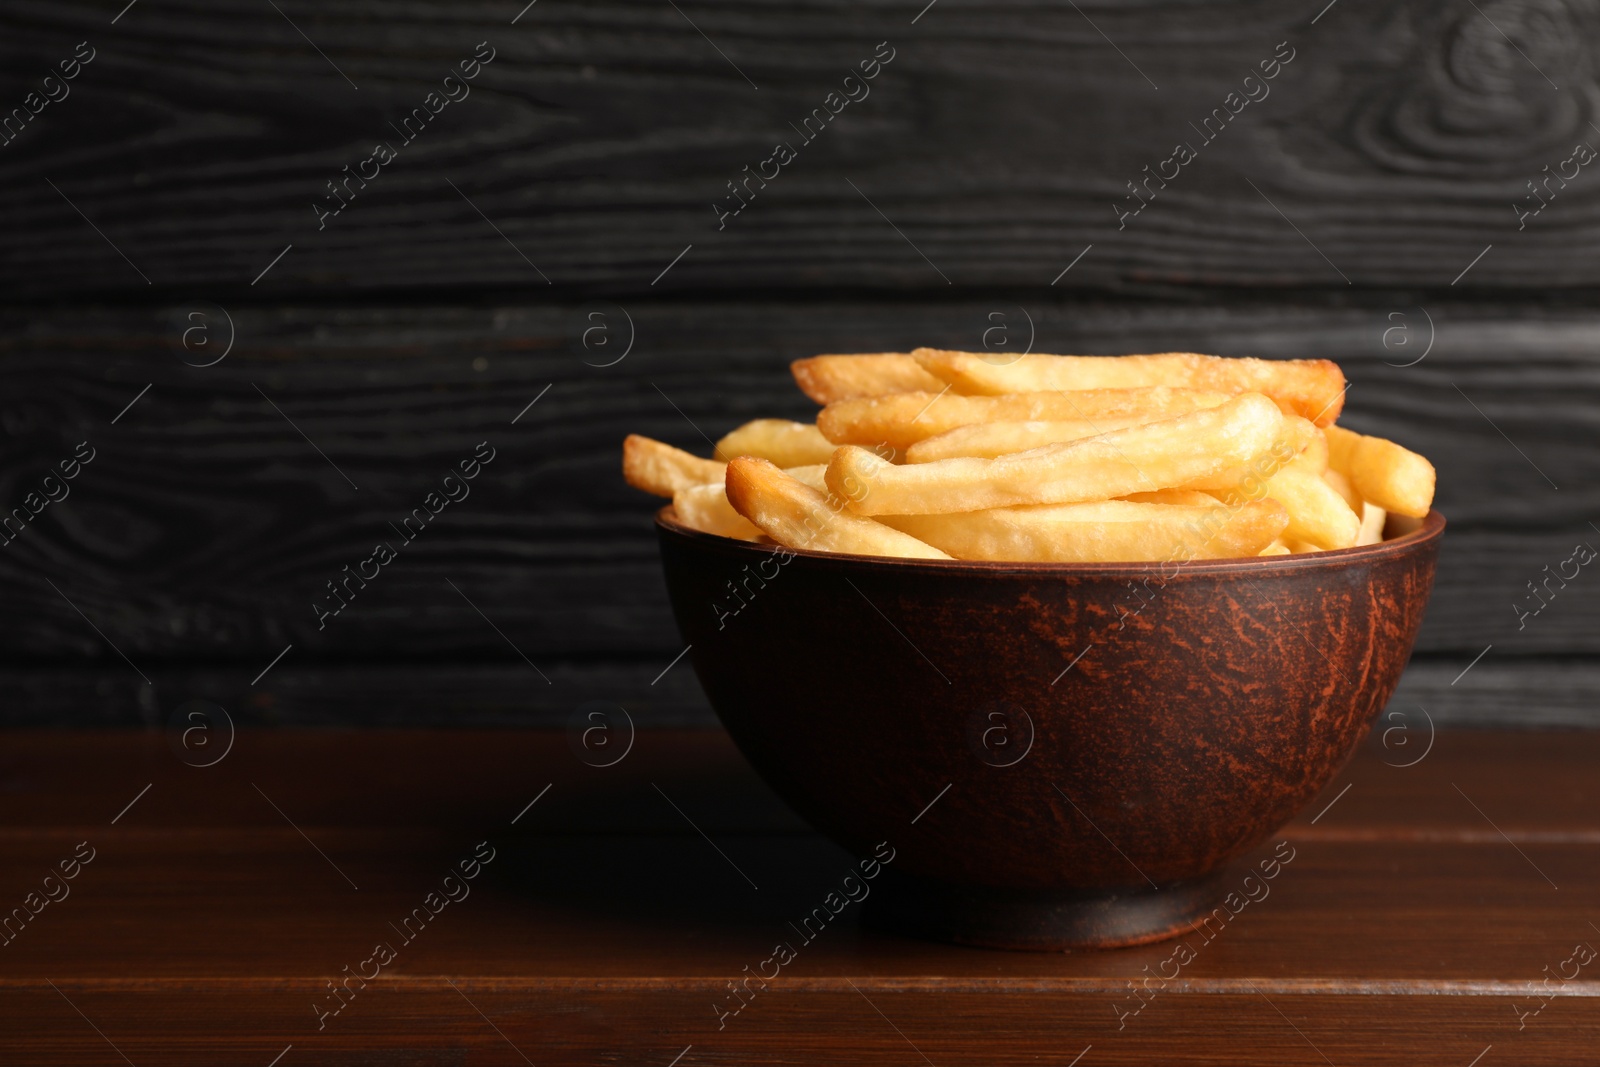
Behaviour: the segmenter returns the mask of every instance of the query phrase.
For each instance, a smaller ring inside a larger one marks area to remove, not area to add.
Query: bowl
[[[1218,905],[1229,862],[1263,843],[1324,788],[1347,761],[1399,682],[1424,615],[1445,520],[1434,511],[1413,530],[1379,544],[1314,554],[1178,563],[1043,564],[891,559],[778,549],[697,532],[677,523],[669,506],[656,515],[665,576],[677,622],[709,701],[749,763],[782,798],[819,830],[858,855],[892,856],[866,908],[867,922],[922,936],[984,946],[1037,949],[1139,944],[1176,934]]]

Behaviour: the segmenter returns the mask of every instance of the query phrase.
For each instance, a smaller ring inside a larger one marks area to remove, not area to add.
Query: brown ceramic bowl
[[[1044,564],[927,561],[790,552],[695,532],[677,523],[669,506],[656,516],[666,579],[678,623],[708,699],[751,764],[797,812],[845,847],[867,856],[883,841],[895,854],[867,909],[870,920],[934,938],[1014,948],[1127,945],[1169,937],[1218,904],[1227,863],[1266,841],[1332,780],[1391,696],[1408,658],[1430,594],[1444,519],[1435,511],[1416,530],[1376,545],[1316,554],[1188,563]]]

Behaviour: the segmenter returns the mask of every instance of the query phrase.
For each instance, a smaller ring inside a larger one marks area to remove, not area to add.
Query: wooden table
[[[97,732],[9,733],[0,760],[5,849],[0,909],[40,907],[0,950],[0,1064],[640,1064],[1154,1064],[1594,1063],[1600,1055],[1600,961],[1582,962],[1599,943],[1600,735],[1441,732],[1424,760],[1407,768],[1420,751],[1370,746],[1281,838],[1294,857],[1213,940],[1187,936],[1193,959],[1175,965],[1176,941],[1114,952],[1015,954],[899,939],[861,927],[853,904],[808,945],[790,927],[848,873],[852,859],[796,821],[717,732],[641,732],[628,756],[611,768],[585,766],[558,732],[240,732],[225,760],[207,768],[185,766],[162,734]],[[740,1012],[727,983],[761,967],[778,941],[795,943],[798,955],[765,989],[752,982]],[[376,977],[337,998],[329,984],[361,970]],[[470,879],[444,880],[476,854],[491,857]],[[63,860],[75,878],[44,882]]]

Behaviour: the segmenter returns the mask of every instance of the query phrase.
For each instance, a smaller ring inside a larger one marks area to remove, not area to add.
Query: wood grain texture
[[[1519,1029],[1518,1013],[1538,1005],[1540,980],[1582,942],[1594,942],[1595,735],[1445,732],[1426,761],[1400,770],[1372,745],[1281,835],[1296,853],[1258,899],[1195,950],[1195,957],[1134,1016],[1129,985],[1161,970],[1176,942],[1111,952],[1009,953],[896,938],[862,926],[854,904],[798,951],[796,960],[720,1029],[714,1005],[731,1001],[726,983],[759,964],[854,863],[852,857],[800,827],[717,733],[659,734],[604,771],[577,762],[562,735],[530,732],[245,732],[228,760],[205,771],[181,765],[156,737],[100,731],[16,733],[1,758],[5,901],[21,900],[45,870],[85,839],[97,850],[65,899],[49,905],[5,947],[0,1045],[9,1062],[118,1062],[107,1038],[134,1063],[268,1062],[279,1053],[316,1063],[671,1063],[917,1062],[917,1048],[935,1063],[1067,1062],[1092,1044],[1083,1062],[1348,1063],[1469,1062],[1491,1044],[1505,1062],[1588,1063],[1600,985],[1583,972]],[[465,898],[447,906],[321,1031],[312,1006],[348,963],[354,967],[475,843],[488,839],[496,854]],[[762,888],[753,891],[716,850],[742,866]],[[147,782],[151,789],[108,826]]]
[[[151,686],[120,662],[14,666],[0,669],[0,688],[7,694],[3,720],[10,727],[69,727],[142,726],[153,730],[180,731],[186,726],[178,709],[192,699],[219,704],[238,727],[417,727],[566,728],[602,701],[624,710],[640,733],[667,728],[721,728],[686,660],[667,670],[674,652],[650,660],[546,661],[539,665],[553,684],[546,685],[509,651],[500,661],[425,659],[368,663],[297,664],[292,653],[255,685],[249,683],[267,663],[171,663],[150,669]],[[1600,726],[1593,695],[1600,687],[1600,670],[1585,658],[1499,658],[1493,651],[1473,664],[1475,653],[1414,658],[1389,706],[1372,727],[1393,763],[1407,762],[1425,750],[1436,726],[1484,726],[1540,728]]]
[[[869,1002],[847,984],[821,991],[767,993],[768,1016],[723,1033],[692,1030],[685,1020],[712,1015],[711,1003],[722,986],[709,979],[697,990],[671,993],[620,991],[613,987],[529,992],[453,978],[455,991],[439,976],[424,993],[396,984],[368,994],[363,1012],[332,1037],[296,1030],[316,985],[311,979],[275,996],[271,1015],[259,1007],[262,995],[218,988],[106,993],[57,983],[138,1062],[140,1055],[182,1065],[213,1063],[223,1054],[267,1062],[287,1045],[317,1064],[437,1067],[469,1064],[580,1067],[597,1061],[667,1065],[682,1052],[680,1067],[753,1064],[786,1067],[821,1061],[892,1067],[921,1062],[919,1050],[937,1064],[1014,1067],[1042,1062],[1069,1064],[1075,1055],[1091,1049],[1081,1062],[1136,1067],[1154,1062],[1311,1067],[1328,1062],[1366,1067],[1423,1061],[1430,1054],[1465,1064],[1487,1047],[1510,1048],[1527,1063],[1584,1065],[1598,1014],[1592,998],[1579,993],[1557,1000],[1522,1034],[1516,1032],[1511,997],[1500,991],[1440,998],[1385,994],[1338,997],[1288,993],[1252,979],[1257,990],[1174,999],[1147,1009],[1153,1019],[1129,1036],[1115,1032],[1111,989],[1065,1004],[1066,998],[877,989],[854,977],[858,989],[872,990]],[[78,1064],[112,1052],[55,991],[10,993],[6,1019],[29,1023],[10,1044],[31,1064]],[[262,1042],[261,1031],[301,1037],[272,1048]],[[191,1026],[195,1013],[208,1020],[203,1034]]]
[[[8,727],[141,727],[183,730],[182,706],[197,699],[219,705],[237,727],[418,727],[565,728],[599,705],[624,711],[636,729],[715,728],[719,724],[686,660],[672,665],[673,652],[651,660],[544,660],[538,664],[548,684],[503,645],[504,657],[468,660],[417,657],[410,661],[296,663],[293,650],[255,684],[251,681],[267,668],[269,657],[258,663],[179,661],[148,668],[149,686],[124,663],[35,663],[0,669],[0,684],[6,688],[3,722]]]
[[[1600,213],[1590,174],[1560,164],[1591,138],[1595,13],[1571,0],[1471,4],[1345,0],[1325,13],[1263,2],[984,6],[809,2],[785,5],[546,0],[511,24],[521,5],[483,2],[391,8],[356,0],[313,6],[183,2],[139,5],[115,22],[102,3],[27,4],[0,15],[0,107],[13,108],[83,39],[99,50],[62,101],[48,105],[0,154],[0,274],[13,298],[109,292],[244,291],[286,245],[294,246],[255,292],[468,292],[484,286],[642,293],[689,244],[694,248],[659,284],[668,291],[838,287],[890,290],[1046,285],[1091,244],[1062,286],[1120,289],[1152,286],[1447,286],[1492,243],[1460,285],[1531,292],[1600,282],[1594,235]],[[483,40],[497,52],[464,99],[446,106],[409,145],[391,131]],[[884,41],[895,57],[810,143],[796,129]],[[314,204],[385,139],[400,153],[322,229]],[[716,203],[783,140],[798,155],[722,229]],[[1118,223],[1147,167],[1175,176],[1137,217]],[[1235,105],[1247,74],[1292,52],[1260,102]],[[1548,166],[1570,177],[1535,199],[1528,187]],[[1182,170],[1161,164],[1181,141],[1198,153]],[[1517,202],[1543,211],[1519,223]]]

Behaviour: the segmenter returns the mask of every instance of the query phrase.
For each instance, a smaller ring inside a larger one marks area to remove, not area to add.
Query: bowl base
[[[1192,930],[1192,923],[1210,912],[1225,895],[1220,876],[1161,887],[1110,891],[1027,891],[946,883],[888,870],[863,912],[863,922],[876,928],[919,937],[976,946],[1021,950],[1054,951],[1078,948],[1115,948],[1154,942]]]

